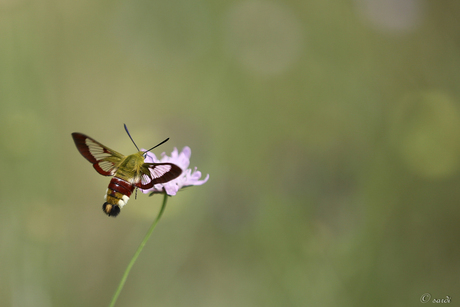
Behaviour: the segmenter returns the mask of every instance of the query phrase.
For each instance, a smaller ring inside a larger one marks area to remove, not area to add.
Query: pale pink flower
[[[188,167],[190,163],[191,149],[187,146],[183,148],[182,153],[178,153],[177,147],[174,149],[170,156],[168,156],[163,152],[161,160],[156,158],[155,154],[148,152],[146,153],[145,163],[156,163],[165,162],[174,163],[182,169],[182,174],[177,178],[166,183],[153,185],[154,187],[146,190],[138,189],[145,194],[149,193],[153,194],[162,193],[166,193],[167,195],[174,196],[181,189],[185,187],[204,184],[209,178],[209,173],[203,180],[199,180],[201,177],[201,172],[195,167],[193,171]]]

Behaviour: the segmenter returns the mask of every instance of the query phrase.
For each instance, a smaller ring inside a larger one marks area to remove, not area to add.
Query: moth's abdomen
[[[104,197],[106,201],[103,205],[103,211],[109,216],[117,216],[119,213],[121,208],[126,205],[134,189],[134,185],[130,183],[125,180],[118,177],[113,177],[110,182],[107,191],[106,195]]]

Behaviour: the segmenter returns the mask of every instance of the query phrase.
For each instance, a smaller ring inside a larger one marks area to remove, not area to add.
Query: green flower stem
[[[158,215],[150,227],[143,240],[139,246],[127,267],[122,278],[114,295],[109,306],[109,307],[113,307],[114,306],[121,291],[124,285],[132,267],[136,261],[138,257],[155,228],[163,213],[166,206],[168,194],[164,193],[164,197],[162,206],[158,214]]]

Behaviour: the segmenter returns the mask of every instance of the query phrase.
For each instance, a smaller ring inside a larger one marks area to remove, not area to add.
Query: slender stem
[[[114,295],[109,306],[109,307],[113,307],[114,306],[121,291],[124,285],[132,267],[136,261],[138,257],[155,228],[163,213],[166,206],[168,194],[164,193],[164,197],[162,206],[158,214],[158,215],[150,227],[143,240],[139,246],[127,267],[122,278]]]

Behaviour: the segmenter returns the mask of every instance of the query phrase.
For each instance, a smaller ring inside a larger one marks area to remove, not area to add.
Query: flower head
[[[201,177],[201,172],[195,167],[193,171],[188,167],[190,163],[191,149],[187,146],[182,149],[182,152],[178,153],[177,147],[176,149],[175,147],[170,157],[163,153],[160,160],[156,158],[155,153],[147,152],[145,160],[145,163],[154,163],[167,162],[175,164],[182,169],[182,174],[175,179],[165,183],[153,185],[153,188],[145,190],[139,189],[144,193],[166,193],[167,195],[174,196],[180,189],[185,187],[204,184],[209,179],[209,173],[203,180],[199,180]]]

